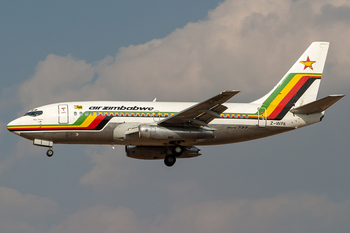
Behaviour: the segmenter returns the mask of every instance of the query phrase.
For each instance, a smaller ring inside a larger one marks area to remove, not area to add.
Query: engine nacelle
[[[201,139],[210,139],[214,137],[213,131],[211,131],[200,128],[188,127],[190,128],[182,127],[164,127],[156,125],[140,125],[139,128],[139,137],[142,138],[162,140],[175,140],[180,139],[178,140]]]
[[[114,129],[113,134],[113,139],[116,141],[130,141],[130,142],[136,139],[138,139],[138,133],[137,135],[138,129],[138,123],[124,123],[119,125]]]
[[[154,146],[125,146],[126,155],[131,158],[138,159],[150,160],[163,159],[165,158],[165,156],[171,153],[172,147]],[[181,156],[178,158],[186,158],[195,157],[201,155],[198,148],[193,146],[194,147],[185,147],[183,152]]]

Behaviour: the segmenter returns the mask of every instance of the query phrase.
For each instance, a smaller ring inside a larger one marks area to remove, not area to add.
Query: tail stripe
[[[276,93],[271,95],[277,96],[269,103],[266,100],[262,107],[266,106],[268,119],[281,120],[290,109],[306,91],[316,79],[320,79],[322,75],[312,75],[298,74],[294,74],[292,79],[284,86],[283,90],[276,95]],[[277,92],[280,91],[276,89]]]

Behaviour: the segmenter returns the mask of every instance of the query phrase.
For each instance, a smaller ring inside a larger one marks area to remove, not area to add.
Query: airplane
[[[189,158],[201,155],[198,146],[234,143],[261,138],[289,131],[319,122],[323,119],[326,109],[345,96],[342,94],[332,95],[316,100],[330,42],[313,42],[271,91],[261,98],[249,103],[225,103],[232,97],[240,92],[235,90],[224,91],[213,97],[199,103],[187,102],[157,102],[156,99],[152,102],[87,101],[64,102],[51,104],[35,108],[9,123],[6,127],[9,131],[27,139],[32,140],[34,145],[48,147],[47,156],[51,157],[53,153],[53,144],[99,144],[116,145],[124,145],[127,157],[148,160],[163,159],[166,166],[170,167],[174,165],[177,158]]]

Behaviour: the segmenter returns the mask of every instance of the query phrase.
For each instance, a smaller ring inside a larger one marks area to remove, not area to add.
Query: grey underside
[[[173,141],[167,140],[140,139],[137,134],[128,136],[125,140],[113,140],[113,130],[120,124],[116,123],[109,123],[103,130],[95,132],[96,131],[86,131],[82,130],[66,131],[59,132],[55,131],[35,132],[23,132],[19,135],[30,140],[39,139],[53,141],[54,144],[98,144],[133,145],[159,146],[175,144]],[[210,125],[211,128],[215,128],[214,134],[214,138],[203,140],[193,140],[179,141],[183,146],[202,145],[210,145],[234,143],[239,142],[261,138],[281,133],[292,130],[293,128],[270,126],[272,127],[259,127],[255,125],[246,126],[242,125]]]

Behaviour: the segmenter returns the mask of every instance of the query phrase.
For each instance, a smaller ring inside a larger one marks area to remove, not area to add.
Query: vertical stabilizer
[[[267,95],[253,102],[257,104],[261,104],[258,114],[264,114],[269,119],[274,119],[278,120],[282,119],[289,110],[293,107],[297,107],[311,102],[316,100],[317,95],[324,67],[329,46],[329,42],[313,42],[278,83]]]

